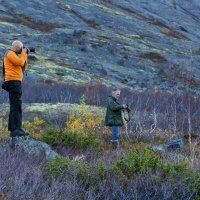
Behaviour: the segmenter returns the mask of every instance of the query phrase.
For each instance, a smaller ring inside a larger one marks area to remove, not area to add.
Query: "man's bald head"
[[[16,52],[21,53],[22,47],[23,49],[23,43],[21,41],[17,40],[13,41],[11,49]]]
[[[21,41],[17,40],[15,40],[14,42],[13,40],[12,47],[18,47],[22,48],[23,47],[23,43]]]

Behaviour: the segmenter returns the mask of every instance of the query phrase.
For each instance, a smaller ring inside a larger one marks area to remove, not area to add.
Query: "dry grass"
[[[13,18],[7,17],[2,17],[1,16],[0,21],[5,22],[19,24],[26,26],[32,29],[38,30],[44,32],[48,32],[56,28],[63,28],[66,26],[56,23],[50,23],[39,21],[37,21],[28,16],[16,14],[13,15],[13,13],[6,13],[10,16],[13,16]]]

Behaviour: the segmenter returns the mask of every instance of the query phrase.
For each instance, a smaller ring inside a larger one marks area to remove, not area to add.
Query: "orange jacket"
[[[28,62],[27,54],[26,52],[22,52],[20,58],[14,51],[10,50],[4,58],[5,76],[5,81],[16,80],[22,81],[23,77],[23,71],[27,68]]]

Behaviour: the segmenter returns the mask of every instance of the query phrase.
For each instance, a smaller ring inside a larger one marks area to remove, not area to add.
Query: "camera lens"
[[[29,48],[30,52],[36,53],[35,52],[35,48]]]

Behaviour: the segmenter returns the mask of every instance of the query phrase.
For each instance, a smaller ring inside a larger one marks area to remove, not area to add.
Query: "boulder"
[[[173,140],[169,142],[165,145],[161,146],[157,146],[155,145],[151,148],[155,151],[162,152],[164,153],[169,152],[175,150],[179,150],[183,149],[184,145],[183,139],[176,139],[174,140]]]
[[[25,137],[21,137],[9,138],[3,141],[0,145],[0,150],[1,152],[6,151],[11,148],[14,150],[21,149],[19,150],[24,150],[25,152],[31,156],[36,155],[40,155],[38,154],[44,153],[47,159],[50,158],[54,158],[59,155],[54,150],[53,151],[49,145],[41,141],[34,139],[29,136]]]

